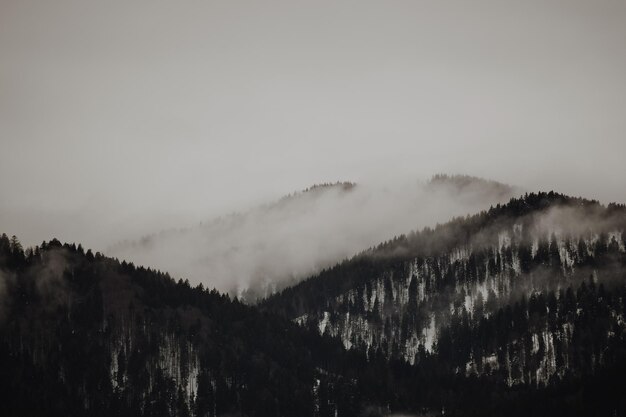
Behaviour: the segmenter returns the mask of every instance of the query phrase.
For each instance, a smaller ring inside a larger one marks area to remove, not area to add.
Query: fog
[[[235,211],[243,213],[314,183],[346,180],[376,188],[424,179],[437,172],[464,173],[514,184],[529,190],[552,190],[608,201],[625,201],[626,153],[626,2],[613,0],[495,1],[318,1],[120,1],[108,2],[0,0],[0,231],[18,235],[26,246],[54,237],[103,251],[116,242],[172,228],[187,227]],[[389,202],[370,210],[384,218],[395,216],[392,192]],[[446,206],[432,209],[437,216],[451,214]],[[408,224],[399,221],[387,234],[392,235]],[[301,226],[317,230],[321,222]]]
[[[341,184],[319,187],[284,198],[273,204],[264,205],[243,213],[222,217],[205,224],[183,230],[166,231],[131,242],[115,245],[107,250],[108,254],[137,263],[162,269],[178,277],[241,296],[246,291],[245,298],[251,300],[292,283],[381,242],[422,227],[449,220],[453,216],[466,215],[505,201],[521,192],[516,188],[473,178],[454,177],[427,182],[403,182],[384,187],[367,184]]]

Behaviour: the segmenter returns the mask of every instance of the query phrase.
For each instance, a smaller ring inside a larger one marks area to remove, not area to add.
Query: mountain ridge
[[[175,230],[143,238],[134,243],[111,248],[108,253],[140,264],[151,265],[189,279],[195,284],[203,282],[250,302],[290,285],[363,249],[410,227],[429,224],[435,220],[446,221],[448,214],[464,214],[484,207],[489,203],[504,202],[519,191],[516,187],[474,177],[438,175],[425,183],[394,184],[388,187],[342,182],[318,184],[270,203],[255,207],[248,211],[219,218],[194,228]]]
[[[55,240],[24,250],[16,238],[0,237],[0,367],[5,375],[0,381],[2,415],[40,415],[203,416],[236,415],[249,416],[374,417],[398,414],[473,416],[623,415],[626,406],[621,394],[626,366],[626,287],[624,283],[626,208],[552,193],[532,193],[484,212],[399,237],[372,248],[379,256],[363,253],[317,275],[328,275],[326,288],[314,286],[315,276],[254,306],[247,306],[229,296],[162,273]],[[567,241],[546,236],[535,241],[532,226],[535,219],[559,226],[558,219],[583,231],[594,225],[594,232],[564,251]],[[531,296],[505,298],[506,290],[498,298],[474,296],[510,274],[511,289],[541,277],[550,285],[563,284],[558,292],[531,287]],[[473,253],[442,256],[460,235],[477,245]],[[434,328],[429,347],[420,339],[424,326]],[[516,225],[520,215],[540,208],[541,217],[525,217],[521,228]],[[471,290],[459,298],[453,289],[458,281]],[[377,325],[381,330],[374,344],[365,344]],[[495,232],[510,226],[510,240]],[[581,251],[587,256],[570,259],[564,255]],[[372,274],[372,268],[394,272],[390,275]],[[494,237],[503,252],[491,251]],[[570,264],[584,272],[573,277]],[[620,234],[602,234],[619,226]],[[411,263],[418,250],[423,261]],[[357,276],[342,272],[356,267]],[[584,268],[597,272],[590,278]],[[613,281],[606,279],[613,270]]]

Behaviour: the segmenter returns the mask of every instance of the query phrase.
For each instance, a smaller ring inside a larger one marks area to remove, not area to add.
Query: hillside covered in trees
[[[510,387],[519,386],[543,387],[575,377],[583,379],[600,369],[623,361],[626,305],[626,206],[613,204],[606,207],[596,202],[552,193],[539,193],[524,196],[476,215],[457,219],[434,228],[401,236],[362,253],[266,300],[262,308],[279,313],[313,330],[341,339],[345,347],[375,357],[404,361],[419,367],[426,357],[434,357],[451,373],[468,377],[478,375],[492,378]]]
[[[77,416],[380,416],[396,413],[456,416],[625,415],[624,391],[626,370],[626,303],[624,233],[625,208],[552,194],[532,194],[479,214],[394,239],[325,271],[253,307],[218,292],[171,278],[168,274],[134,265],[55,240],[24,250],[16,238],[0,237],[0,415]]]

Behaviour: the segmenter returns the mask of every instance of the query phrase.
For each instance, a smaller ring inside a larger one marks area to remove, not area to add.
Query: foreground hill
[[[625,359],[624,206],[602,207],[596,203],[552,194],[530,195],[484,213],[391,241],[306,281],[252,308],[216,291],[174,280],[169,275],[106,257],[55,240],[24,251],[16,238],[0,237],[0,416],[275,416],[302,417],[414,415],[481,416],[624,415]],[[541,217],[550,228],[560,226],[561,209],[567,209],[572,233],[597,227],[576,243],[576,258],[567,237],[533,241],[530,225]],[[498,255],[492,250],[497,236]]]
[[[476,212],[519,195],[520,191],[514,187],[473,177],[439,175],[427,183],[414,182],[381,187],[346,182],[318,185],[285,197],[273,203],[256,207],[244,212],[222,217],[187,229],[167,231],[113,246],[107,252],[115,257],[167,271],[176,276],[184,276],[194,283],[200,282],[251,302],[291,285],[364,249],[405,231],[449,220],[453,216]]]
[[[224,415],[310,416],[321,398],[348,413],[361,405],[351,392],[345,393],[335,375],[344,369],[359,368],[363,358],[345,352],[338,342],[322,338],[283,319],[267,315],[216,292],[189,286],[188,282],[172,280],[168,275],[115,260],[54,240],[32,250],[23,251],[17,239],[0,238],[0,370],[0,415],[44,415],[211,416]]]
[[[574,376],[585,377],[604,367],[624,360],[626,327],[626,208],[622,205],[603,206],[596,202],[549,193],[527,195],[471,217],[460,218],[434,228],[400,237],[356,256],[266,300],[261,308],[282,314],[306,327],[341,339],[345,347],[373,356],[404,360],[417,366],[428,356],[436,356],[453,374],[489,376],[510,386],[523,385],[542,386]]]

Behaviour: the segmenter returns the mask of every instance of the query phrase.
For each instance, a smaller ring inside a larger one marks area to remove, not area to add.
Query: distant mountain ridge
[[[193,283],[201,282],[252,302],[298,281],[355,253],[407,229],[446,220],[453,215],[464,215],[507,200],[522,193],[518,188],[474,177],[438,175],[426,183],[393,184],[389,187],[375,187],[347,182],[319,184],[242,213],[230,214],[192,228],[167,231],[110,247],[108,254],[140,264],[152,266],[189,279]]]

